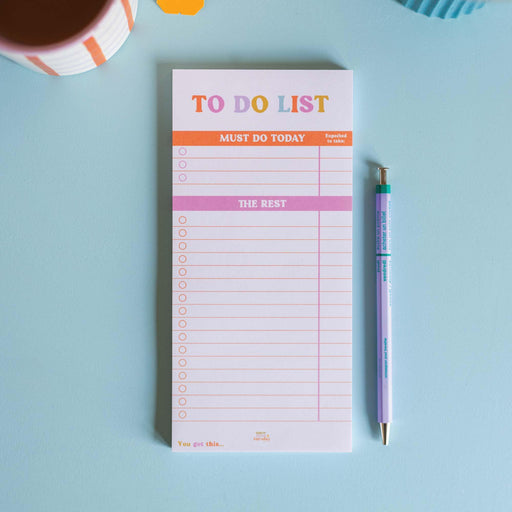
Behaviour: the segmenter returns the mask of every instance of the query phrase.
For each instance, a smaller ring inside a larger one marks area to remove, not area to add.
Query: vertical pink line
[[[318,308],[317,339],[318,343],[317,356],[317,396],[318,394],[317,405],[318,409],[317,414],[317,420],[320,421],[320,326],[320,263],[320,223],[321,225],[320,209],[318,212],[318,268],[317,275],[318,281],[317,285],[318,293]],[[321,148],[319,145],[318,150],[318,196],[322,195],[321,194]]]
[[[319,145],[318,150],[318,196],[322,195],[321,194],[321,158],[320,154],[321,148]]]
[[[317,377],[318,411],[317,419],[320,421],[320,326],[320,267],[320,223],[321,219],[320,216],[322,212],[318,211],[318,269],[317,274],[318,280],[317,284],[318,294],[318,305],[317,338],[318,342],[317,357]]]

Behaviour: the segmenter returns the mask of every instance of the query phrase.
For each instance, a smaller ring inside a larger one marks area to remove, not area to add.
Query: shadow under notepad
[[[172,316],[171,310],[172,300],[172,272],[171,267],[172,259],[172,215],[171,208],[172,186],[172,158],[171,143],[172,121],[171,94],[171,65],[158,64],[156,72],[156,100],[157,176],[156,204],[157,208],[157,265],[156,290],[156,398],[154,423],[155,433],[164,443],[171,444],[172,352],[171,348]]]

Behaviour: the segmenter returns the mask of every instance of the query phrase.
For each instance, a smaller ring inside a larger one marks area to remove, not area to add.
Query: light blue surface
[[[445,21],[417,15],[393,0],[258,1],[208,0],[198,17],[165,16],[151,0],[142,0],[134,33],[110,63],[85,75],[62,79],[43,77],[0,58],[0,508],[1,512],[148,511],[154,512],[369,511],[509,511],[512,505],[511,300],[511,224],[512,4],[492,4],[459,20]],[[354,374],[354,453],[346,455],[242,454],[175,455],[155,431],[168,438],[170,202],[170,67],[344,67],[354,70],[355,87]],[[394,336],[395,419],[389,448],[380,445],[375,426],[375,359],[373,206],[374,177],[368,172],[371,161],[389,165],[394,195]]]

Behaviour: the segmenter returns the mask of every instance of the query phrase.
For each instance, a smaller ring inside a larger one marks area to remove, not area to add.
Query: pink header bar
[[[173,211],[274,211],[278,210],[289,211],[352,211],[352,196],[173,196]]]

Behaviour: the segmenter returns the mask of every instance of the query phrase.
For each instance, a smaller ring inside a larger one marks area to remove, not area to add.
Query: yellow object
[[[204,5],[204,0],[157,0],[157,3],[164,12],[174,14],[194,15],[202,9]]]

